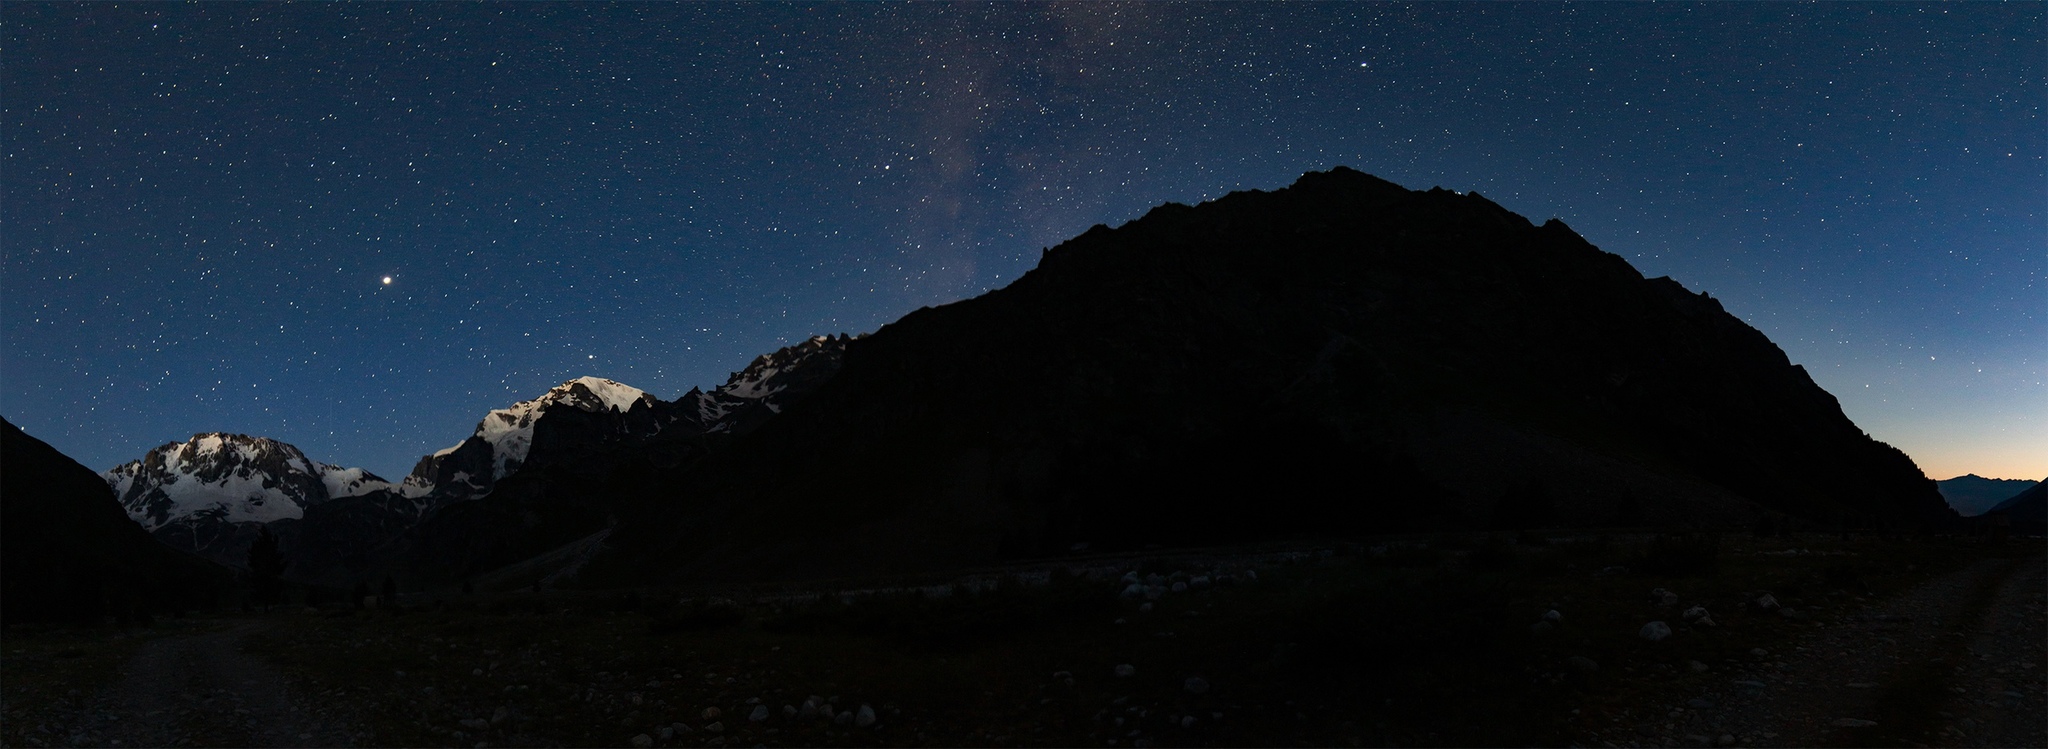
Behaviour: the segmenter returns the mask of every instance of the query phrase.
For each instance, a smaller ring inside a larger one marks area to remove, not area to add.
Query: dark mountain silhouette
[[[1986,517],[2006,520],[2012,530],[2025,534],[2040,535],[2048,532],[2048,481],[2040,482],[1998,504],[1985,513]]]
[[[233,574],[226,569],[163,545],[127,516],[102,477],[0,418],[0,572],[0,616],[6,621],[91,621],[103,616],[127,616],[208,608],[233,591]]]
[[[1309,535],[1522,525],[1736,526],[1767,512],[1818,523],[1900,528],[1954,520],[1935,487],[1904,454],[1863,434],[1828,395],[1759,332],[1669,278],[1648,279],[1553,219],[1539,227],[1475,194],[1407,189],[1343,167],[1274,192],[1241,192],[1195,207],[1167,204],[1116,230],[1100,226],[1047,252],[1038,267],[1007,287],[966,301],[918,311],[847,347],[839,373],[732,446],[671,469],[613,472],[606,481],[621,499],[603,552],[584,571],[588,584],[695,578],[776,577],[904,572],[1063,552],[1081,542],[1098,549],[1235,542]]]
[[[1940,491],[1951,507],[1964,517],[1980,515],[2007,499],[2033,486],[2037,482],[2015,479],[1992,479],[1970,474],[1936,482]]]

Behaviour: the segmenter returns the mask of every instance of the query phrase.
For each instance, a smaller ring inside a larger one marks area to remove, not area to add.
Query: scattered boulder
[[[1171,592],[1178,593],[1182,593],[1188,591],[1188,585],[1184,582],[1174,582],[1170,588]]]
[[[647,749],[653,746],[654,741],[652,737],[644,733],[633,736],[630,740],[630,744],[637,749]]]
[[[705,727],[705,730],[712,733],[721,733],[726,729],[721,722],[713,722]]]
[[[1768,651],[1762,648],[1752,648],[1749,652],[1750,655],[1754,657],[1766,657],[1769,655]]]
[[[1542,621],[1554,624],[1561,623],[1562,617],[1561,613],[1557,609],[1552,609],[1545,612],[1542,617]]]
[[[1841,718],[1832,722],[1832,726],[1844,728],[1863,728],[1877,726],[1876,722],[1868,720],[1849,718]]]
[[[873,725],[877,721],[877,716],[873,709],[870,705],[862,704],[853,720],[854,724],[859,727],[868,727]]]
[[[1145,596],[1145,586],[1141,583],[1134,582],[1127,585],[1118,596],[1126,600],[1134,600]]]
[[[795,706],[785,704],[782,709],[782,712],[785,718],[790,718],[797,717],[799,712]]]
[[[1650,594],[1651,602],[1656,605],[1668,607],[1677,605],[1679,601],[1679,597],[1676,593],[1663,588],[1655,588]]]
[[[1209,691],[1210,685],[1206,680],[1199,677],[1189,677],[1184,682],[1184,690],[1195,695],[1204,694]]]
[[[1213,581],[1208,575],[1199,575],[1191,578],[1188,582],[1188,588],[1196,590],[1202,590],[1211,587]]]
[[[834,725],[843,726],[853,724],[855,717],[855,712],[851,710],[839,711],[833,718]]]
[[[747,717],[750,722],[762,722],[767,720],[769,716],[769,710],[767,706],[762,704],[757,704]]]
[[[473,718],[471,719],[464,719],[459,722],[461,726],[467,729],[475,731],[484,731],[490,729],[490,724],[488,720],[481,718]]]
[[[1114,667],[1114,672],[1116,676],[1125,678],[1133,676],[1135,672],[1135,667],[1131,664],[1120,664]]]
[[[501,724],[510,718],[510,711],[508,707],[501,706],[496,709],[490,719],[490,723],[493,725]]]
[[[1709,670],[1709,666],[1701,661],[1693,660],[1688,663],[1690,670],[1697,673],[1702,673]],[[1702,700],[1693,700],[1697,702]]]
[[[666,742],[674,739],[676,732],[673,726],[662,726],[657,733],[660,740]]]
[[[1570,657],[1567,662],[1575,671],[1586,673],[1597,672],[1599,668],[1597,662],[1587,657],[1574,655]]]
[[[1780,604],[1774,596],[1769,593],[1762,593],[1751,599],[1751,605],[1757,610],[1763,612],[1769,612],[1779,610]]]
[[[1532,635],[1537,636],[1542,636],[1551,633],[1556,627],[1548,620],[1534,623],[1530,627]]]
[[[1681,616],[1683,622],[1690,624],[1695,623],[1702,619],[1709,618],[1709,613],[1707,609],[1702,606],[1696,605],[1685,610]]]
[[[1643,626],[1639,632],[1639,637],[1652,642],[1660,642],[1671,636],[1672,631],[1668,624],[1662,621],[1651,621]]]
[[[722,715],[722,710],[715,706],[704,708],[701,714],[702,719],[709,720],[714,720],[719,719]]]

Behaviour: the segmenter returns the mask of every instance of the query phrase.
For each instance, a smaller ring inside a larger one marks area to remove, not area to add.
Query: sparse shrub
[[[1720,551],[1719,535],[1704,533],[1656,534],[1635,565],[1638,570],[1656,575],[1698,575],[1711,573],[1718,568]]]

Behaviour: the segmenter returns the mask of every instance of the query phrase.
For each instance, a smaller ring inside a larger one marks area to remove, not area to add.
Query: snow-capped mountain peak
[[[488,412],[468,439],[423,458],[399,488],[404,495],[418,497],[437,491],[472,497],[488,490],[494,483],[517,470],[529,457],[538,421],[552,409],[568,408],[591,414],[613,413],[626,414],[641,406],[652,408],[660,401],[641,389],[607,379],[586,375],[560,384],[538,397]]]
[[[309,459],[296,447],[276,440],[239,434],[201,433],[184,442],[167,443],[151,450],[141,459],[110,469],[102,474],[131,518],[151,530],[187,517],[208,516],[231,522],[262,522],[301,517],[306,507],[339,497],[354,496],[391,488],[390,483],[360,468],[341,468]]]

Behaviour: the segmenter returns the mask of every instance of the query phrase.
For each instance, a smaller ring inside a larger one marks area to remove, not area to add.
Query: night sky
[[[1412,187],[1477,191],[1536,222],[1559,216],[1599,247],[1717,298],[1806,367],[1864,430],[1907,451],[1932,476],[2048,477],[2048,140],[2044,4],[881,5],[547,4],[7,4],[0,64],[0,414],[98,471],[204,430],[281,438],[318,459],[400,478],[420,455],[461,441],[484,413],[588,373],[670,397],[720,383],[755,356],[814,334],[869,332],[909,311],[1002,287],[1034,265],[1043,247],[1166,201],[1193,203],[1239,189],[1283,187],[1303,172],[1344,164]]]

